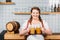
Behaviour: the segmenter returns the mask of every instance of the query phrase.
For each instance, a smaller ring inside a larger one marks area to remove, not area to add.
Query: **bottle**
[[[57,12],[56,7],[57,9],[56,5],[56,3],[54,7],[54,12]]]
[[[60,11],[60,4],[58,4],[58,8],[57,9],[59,13]]]
[[[51,5],[51,12],[55,11],[54,10],[53,5]]]
[[[57,12],[59,12],[59,5],[58,3]]]
[[[59,13],[60,11],[60,3],[59,5]]]
[[[11,0],[6,0],[6,2],[11,2]]]

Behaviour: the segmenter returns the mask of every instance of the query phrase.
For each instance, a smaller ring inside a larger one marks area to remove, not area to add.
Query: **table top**
[[[13,34],[5,33],[4,35],[4,39],[25,39],[26,37],[25,36],[21,36],[18,34]],[[60,39],[60,34],[56,35],[55,33],[54,35],[52,34],[53,35],[48,35],[44,38],[47,39]]]
[[[5,33],[4,38],[5,39],[25,39],[25,36],[21,36],[18,34],[11,34]]]
[[[60,35],[49,35],[44,38],[46,39],[60,39]]]

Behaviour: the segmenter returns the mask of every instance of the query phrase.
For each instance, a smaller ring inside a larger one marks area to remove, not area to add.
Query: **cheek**
[[[31,15],[34,16],[36,15],[32,13]]]
[[[34,15],[33,13],[32,17],[39,17],[39,15]]]
[[[33,16],[31,17],[39,17],[39,14],[33,14],[34,13],[30,14]]]
[[[33,13],[32,17],[36,16],[34,15]]]
[[[39,17],[39,14],[36,14],[37,17]]]

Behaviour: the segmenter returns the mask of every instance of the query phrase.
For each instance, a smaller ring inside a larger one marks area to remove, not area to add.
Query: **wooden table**
[[[4,38],[4,40],[25,40],[25,36],[21,36],[18,34],[11,34],[5,33]]]
[[[45,37],[45,40],[60,40],[60,35],[49,35]]]
[[[21,36],[18,34],[11,34],[5,33],[4,38],[4,40],[26,40],[26,37],[25,36]],[[45,40],[60,40],[60,33],[59,35],[53,34],[55,35],[47,35],[45,38]]]

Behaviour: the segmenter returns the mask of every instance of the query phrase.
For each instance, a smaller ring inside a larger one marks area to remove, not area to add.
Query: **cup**
[[[36,28],[36,34],[41,34],[42,32],[41,33],[41,28],[37,27]]]
[[[31,35],[35,34],[35,28],[30,28],[30,34],[33,34]]]

